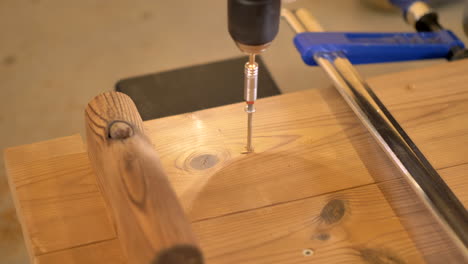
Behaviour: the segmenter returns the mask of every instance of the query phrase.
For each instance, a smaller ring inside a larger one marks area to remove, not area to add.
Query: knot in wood
[[[330,234],[326,233],[319,233],[315,235],[314,234],[313,239],[314,239],[322,241],[326,241],[330,239]]]
[[[211,170],[217,168],[222,168],[222,166],[226,161],[230,159],[230,152],[223,148],[213,148],[209,147],[207,148],[199,148],[193,151],[187,152],[179,156],[176,160],[176,168],[184,170],[196,174],[207,170]]]
[[[345,214],[346,209],[345,202],[342,200],[335,199],[330,201],[325,205],[320,214],[321,219],[327,224],[333,224],[338,222],[342,219]]]
[[[215,155],[211,154],[204,154],[197,156],[192,159],[191,158],[190,165],[191,167],[197,170],[201,170],[208,169],[213,167],[219,162],[219,158]]]
[[[124,121],[113,121],[113,122],[109,124],[108,129],[109,133],[108,134],[109,138],[119,140],[126,139],[134,135],[133,127],[128,123]]]

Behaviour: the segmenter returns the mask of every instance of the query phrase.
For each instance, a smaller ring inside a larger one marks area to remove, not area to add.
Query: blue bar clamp
[[[301,55],[303,60],[307,65],[316,66],[317,64],[314,59],[314,54],[320,52],[343,52],[348,59],[354,64],[360,64],[392,62],[429,59],[444,58],[448,58],[451,52],[454,47],[465,48],[463,43],[453,32],[446,30],[434,32],[408,33],[353,33],[331,32],[318,32],[320,33],[309,32],[297,34],[294,40],[296,47]]]
[[[436,30],[438,31],[413,33],[359,33],[337,32],[324,32],[316,33],[310,32],[297,34],[294,40],[295,46],[301,55],[303,60],[307,65],[316,66],[317,64],[314,59],[314,54],[321,52],[341,52],[354,64],[364,64],[418,60],[444,58],[449,59],[467,58],[468,54],[462,41],[452,32],[447,30]],[[405,16],[413,4],[425,3],[425,0],[389,0],[390,3],[401,9]]]

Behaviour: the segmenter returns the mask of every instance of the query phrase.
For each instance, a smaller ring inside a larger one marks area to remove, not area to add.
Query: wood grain
[[[21,166],[16,166],[8,171],[10,175],[15,175],[13,179],[16,184],[16,195],[21,209],[23,221],[29,223],[23,231],[31,237],[32,249],[36,254],[59,250],[74,246],[112,238],[116,236],[106,211],[104,203],[86,154],[80,153],[60,156],[28,163]],[[82,230],[81,226],[91,226]],[[54,171],[56,173],[51,176],[50,171]]]
[[[397,255],[398,259],[413,260],[420,264],[420,257],[411,242],[405,234],[396,217],[385,217],[393,213],[376,187],[367,186],[362,190],[350,190],[345,193],[334,193],[297,202],[290,206],[286,203],[257,210],[248,211],[238,216],[232,215],[194,223],[195,230],[200,237],[202,245],[206,245],[207,263],[234,263],[246,253],[245,243],[265,243],[259,248],[267,251],[282,244],[287,245],[286,255],[291,257],[291,263],[303,258],[302,251],[308,247],[314,246],[317,263],[327,263],[327,259],[334,259],[356,263],[367,263],[361,258],[361,253],[368,258],[384,258]],[[116,242],[111,240],[84,243],[80,246],[40,254],[34,259],[39,263],[116,263],[125,258],[117,253],[121,250],[114,248]],[[45,166],[39,171],[54,178],[66,174],[74,174],[79,175],[80,167],[89,166],[89,161],[83,158],[79,158],[75,155],[64,155],[60,163],[74,164],[77,172],[58,170],[51,166]],[[343,235],[343,228],[353,230],[354,225],[359,226],[361,221],[372,222],[373,217],[383,218],[383,222],[393,227],[389,229],[381,229],[374,226],[370,227],[366,230],[366,237],[357,235],[357,239]],[[27,183],[33,192],[37,190],[38,195],[44,190],[39,181]],[[55,237],[49,239],[65,241],[70,238],[67,232],[54,232]],[[268,254],[266,261],[284,260],[284,254]],[[310,244],[306,238],[291,244],[291,242],[314,232],[317,236]],[[81,226],[72,226],[78,230],[86,230],[93,226],[89,222],[83,221]],[[251,233],[251,228],[258,229],[259,234],[270,232],[267,236],[254,239],[255,233]],[[360,204],[375,200],[370,208],[361,208],[366,211],[358,212],[354,210],[361,210]],[[257,246],[247,255],[256,260],[260,258],[257,252]],[[93,213],[86,213],[96,221],[102,221],[101,217]],[[276,218],[283,214],[290,215],[284,223]],[[27,219],[35,226],[48,226],[43,222],[31,222],[35,219]],[[28,206],[26,210],[39,216],[40,212]],[[407,249],[404,253],[400,254],[399,240]],[[348,247],[342,248],[333,246],[336,240]],[[374,243],[371,238],[376,238],[381,236],[380,243]],[[64,183],[58,183],[57,187],[62,188],[69,185]],[[329,233],[318,232],[323,229],[329,229],[333,231]],[[98,230],[93,229],[94,234],[87,233],[87,235],[99,235]],[[28,170],[28,174],[36,174],[38,170]],[[286,232],[293,232],[291,236],[283,237]],[[245,240],[240,239],[245,233],[249,234]],[[302,225],[307,232],[302,235]],[[218,245],[222,241],[229,244]],[[342,203],[334,200],[347,200]],[[218,234],[216,230],[225,230]],[[322,246],[326,249],[322,254]],[[300,211],[308,212],[301,215]],[[13,174],[20,174],[17,170]],[[53,189],[52,185],[46,189]],[[346,227],[334,228],[342,225]],[[103,250],[109,254],[102,254]],[[272,230],[269,226],[276,227]],[[212,240],[215,236],[219,239]]]
[[[379,183],[378,186],[385,195],[386,199],[392,207],[396,215],[400,220],[410,236],[424,257],[426,263],[465,263],[464,258],[452,243],[447,235],[433,216],[427,209],[403,179],[396,179]]]
[[[20,165],[24,163],[36,161],[65,155],[85,152],[85,148],[82,141],[80,134],[76,134],[71,136],[54,139],[21,146],[12,147],[5,150],[5,156],[9,161],[9,166],[16,166]]]
[[[468,90],[466,84],[468,80],[468,63],[464,61],[442,63],[429,71],[424,69],[396,74],[390,74],[369,80],[369,84],[380,89],[376,89],[377,94],[387,106],[397,120],[401,123],[403,127],[434,167],[438,169],[468,163],[468,148],[462,147],[468,145]]]
[[[101,195],[97,187],[96,179],[90,168],[80,135],[76,135],[38,143],[10,148],[5,151],[5,161],[9,183],[16,188],[10,187],[25,241],[32,263],[34,263],[34,257],[45,253],[112,238],[116,236]]]
[[[175,188],[182,195],[183,204],[193,219],[202,219],[229,213],[312,196],[371,183],[374,181],[365,164],[361,162],[358,153],[353,147],[351,139],[342,131],[348,129],[357,130],[364,135],[365,131],[359,131],[360,127],[341,127],[334,115],[329,113],[328,107],[317,91],[306,91],[299,94],[289,94],[262,100],[259,110],[256,114],[254,135],[255,153],[247,155],[242,154],[245,142],[245,117],[239,104],[235,105],[147,122],[147,127]],[[216,157],[218,162],[202,170],[193,167],[194,161],[202,156]],[[345,113],[347,119],[353,118],[352,113]],[[221,196],[237,198],[216,199]],[[225,117],[220,119],[218,115]]]
[[[77,247],[67,249],[49,253],[38,256],[33,263],[38,264],[65,264],[63,263],[72,264],[121,264],[128,263],[122,253],[120,242],[117,238],[108,240],[84,245]]]
[[[194,223],[194,228],[200,238],[202,247],[206,253],[208,263],[335,263],[370,263],[374,264],[383,263],[395,264],[408,263],[424,263],[416,248],[376,185],[370,185],[273,206],[249,211],[209,220]],[[313,255],[306,256],[302,253],[307,249],[313,250]]]
[[[193,226],[206,253],[208,263],[238,263],[242,261],[253,263],[299,263],[306,257],[302,254],[304,249],[314,249],[314,255],[307,258],[313,259],[317,263],[374,263],[372,261],[386,261],[390,263],[423,263],[419,254],[380,192],[372,183],[371,185],[340,192],[336,192],[290,203],[286,203],[222,217],[194,222]],[[50,252],[36,256],[35,261],[48,264],[63,263],[126,263],[117,246],[116,242],[111,239],[102,242],[84,243],[80,246]],[[73,155],[67,155],[60,163],[74,164],[77,169],[89,163],[86,159],[78,158]],[[47,166],[41,170],[53,178],[67,173]],[[55,232],[55,239],[63,240],[70,238],[66,232]],[[91,224],[84,221],[82,227],[74,226],[78,230],[90,229]],[[38,191],[43,190],[43,186],[37,185],[40,181],[31,183],[25,186],[37,186]],[[98,221],[99,217],[92,213],[88,215]],[[45,226],[46,222],[33,223],[37,226]],[[33,208],[26,208],[32,212],[38,212]],[[30,170],[29,173],[34,174],[38,170]],[[74,171],[69,174],[79,174]]]
[[[143,123],[134,104],[128,96],[117,92],[108,92],[95,97],[88,105],[86,109],[86,127],[89,158],[93,167],[106,200],[113,213],[120,240],[130,263],[141,264],[147,263],[162,264],[191,263],[196,264],[203,264],[203,258],[188,220],[162,168],[158,156],[144,132]]]
[[[453,166],[439,169],[439,172],[442,177],[446,179],[447,184],[452,187],[453,192],[454,192],[466,208],[468,208],[468,180],[467,182],[466,177],[468,170],[468,164],[460,164],[462,165]]]
[[[392,170],[393,166],[352,112],[334,89],[324,89],[307,91],[262,99],[255,117],[254,142],[256,153],[249,155],[241,155],[245,142],[245,117],[239,104],[146,122],[146,126],[176,191],[183,197],[183,205],[193,219],[202,219],[224,214],[317,195],[337,190],[398,178],[400,174]],[[412,71],[410,84],[417,83],[417,88],[407,89],[404,84],[392,85],[391,79],[397,80],[396,74],[391,78],[383,77],[385,81],[371,81],[377,92],[381,92],[382,99],[436,169],[468,163],[468,148],[459,148],[468,143],[468,101],[468,92],[466,88],[468,64],[463,62],[449,63],[450,67],[442,65],[431,70]],[[192,160],[208,155],[219,161],[203,171],[192,167]],[[447,75],[431,73],[444,71],[446,67],[451,69]],[[243,197],[240,199],[216,199],[222,195],[228,197]],[[450,79],[450,87],[445,88],[446,79]],[[414,75],[419,77],[420,82],[416,82]]]
[[[433,225],[419,204],[405,191],[407,187],[396,170],[333,88],[306,91],[259,100],[255,121],[254,140],[256,154],[242,155],[245,137],[245,115],[240,104],[232,105],[145,122],[145,127],[161,158],[162,164],[193,224],[209,263],[300,263],[312,261],[316,263],[438,263],[464,263],[450,257],[453,253],[451,246],[445,242],[437,225]],[[468,162],[468,121],[467,60],[429,68],[375,78],[368,81],[382,100],[465,205],[468,201],[466,170]],[[28,181],[27,177],[63,177],[64,171],[53,166],[27,170],[16,169],[18,164],[29,165],[29,160],[7,156],[10,180],[14,189],[18,178],[25,192],[38,193],[44,190],[39,181]],[[352,210],[325,210],[329,203],[336,200],[345,200]],[[72,159],[64,153],[69,159],[63,161],[79,168],[90,162],[84,159]],[[43,212],[31,207],[24,207],[19,199],[19,212],[26,210],[32,216],[39,216]],[[22,223],[23,227],[32,225],[37,229],[46,223],[35,221],[33,217]],[[327,225],[333,218],[326,215],[343,215],[342,220],[337,224]],[[43,254],[74,254],[71,248]],[[303,249],[314,249],[314,254],[307,257],[301,255]],[[61,183],[46,188],[69,188],[69,184]],[[62,233],[55,238],[66,242],[67,235]],[[77,246],[83,250],[99,241],[87,244]],[[330,233],[318,233],[324,226]],[[409,233],[403,232],[402,223]],[[96,222],[104,220],[96,216]],[[423,260],[417,250],[423,254]]]
[[[68,137],[7,149],[5,155],[8,177],[11,184],[15,184],[15,188],[11,188],[22,230],[32,263],[116,263],[120,260],[125,263],[120,244],[116,244],[116,236],[114,225],[99,189],[80,135]],[[106,254],[99,254],[102,250]]]

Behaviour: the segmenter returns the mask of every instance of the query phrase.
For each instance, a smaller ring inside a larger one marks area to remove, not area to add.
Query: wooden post
[[[163,170],[156,152],[152,146],[151,142],[145,135],[142,120],[132,100],[126,95],[116,92],[107,92],[96,97],[89,103],[85,111],[85,117],[88,151],[89,157],[98,179],[100,187],[114,216],[118,235],[130,264],[142,264],[147,263],[160,264],[196,264],[203,263],[203,258],[197,244],[189,222]]]

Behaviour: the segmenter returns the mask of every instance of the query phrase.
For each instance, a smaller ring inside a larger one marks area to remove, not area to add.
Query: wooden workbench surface
[[[258,102],[254,123],[255,154],[244,154],[246,117],[241,104],[237,104],[149,121],[145,125],[197,234],[208,263],[437,263],[458,263],[456,255],[443,234],[411,192],[395,168],[333,88],[310,90],[263,99]],[[9,181],[31,259],[35,263],[125,263],[111,215],[101,194],[80,137],[75,136],[6,149],[5,156]],[[459,61],[424,69],[372,78],[369,83],[463,203],[468,205],[468,179],[465,175],[468,168],[468,61]]]

